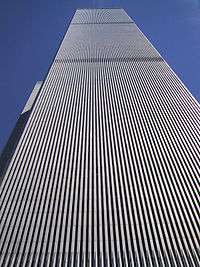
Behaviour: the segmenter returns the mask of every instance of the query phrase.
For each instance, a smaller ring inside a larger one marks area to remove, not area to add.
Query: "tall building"
[[[200,153],[200,106],[180,80],[123,9],[82,9],[77,10],[43,83],[37,83],[29,100],[25,107],[1,157],[1,180],[0,195],[1,217],[0,232],[1,266],[164,266],[200,266],[200,208],[199,203]]]

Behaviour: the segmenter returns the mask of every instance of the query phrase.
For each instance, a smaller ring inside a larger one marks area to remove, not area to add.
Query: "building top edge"
[[[89,8],[78,8],[75,10],[97,10],[108,9],[112,9],[110,10],[114,9],[125,10],[121,7],[111,7],[97,8],[91,8],[87,7]]]

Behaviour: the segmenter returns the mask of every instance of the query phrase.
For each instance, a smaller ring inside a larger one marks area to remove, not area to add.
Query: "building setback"
[[[46,77],[43,83],[37,83],[29,100],[25,107],[1,157],[0,218],[0,266],[168,266],[200,266],[200,222],[199,189],[200,167],[199,163],[200,141],[200,106],[180,80],[123,9],[83,9],[77,10]]]

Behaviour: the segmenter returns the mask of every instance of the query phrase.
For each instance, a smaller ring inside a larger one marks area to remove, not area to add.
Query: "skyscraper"
[[[199,231],[200,227],[199,200],[199,179],[200,175],[199,154],[200,106],[180,80],[123,9],[83,9],[77,10],[46,77],[43,83],[37,83],[29,100],[22,113],[11,137],[1,157],[1,178],[0,197],[1,215],[0,232],[1,266],[8,266],[200,266]]]

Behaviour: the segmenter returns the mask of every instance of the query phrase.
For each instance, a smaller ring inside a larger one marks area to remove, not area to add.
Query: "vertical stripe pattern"
[[[200,168],[200,106],[169,66],[128,16],[123,9],[84,9],[77,10],[45,80],[14,154],[7,169],[0,188],[0,266],[7,266],[177,266],[200,266],[200,206],[199,188]]]

